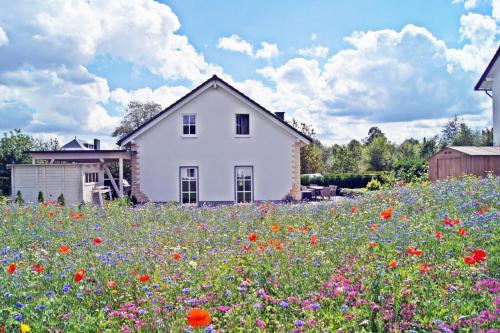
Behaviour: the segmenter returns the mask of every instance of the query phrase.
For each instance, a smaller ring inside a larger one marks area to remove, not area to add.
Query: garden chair
[[[336,196],[337,188],[337,186],[333,185],[329,185],[329,188],[331,191],[330,195],[332,196]]]
[[[321,190],[320,191],[320,197],[324,200],[330,200],[331,192],[330,188],[328,187],[326,187]]]

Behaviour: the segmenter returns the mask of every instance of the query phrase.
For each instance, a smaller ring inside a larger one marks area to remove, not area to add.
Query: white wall
[[[496,71],[494,74],[494,78],[492,90],[493,96],[493,126],[494,146],[500,146],[500,66],[496,66]]]
[[[274,123],[265,115],[255,110],[222,88],[218,87],[209,89],[182,107],[136,138],[139,148],[139,173],[141,190],[154,202],[179,201],[179,166],[199,166],[199,201],[234,201],[234,166],[254,166],[254,200],[282,200],[292,187],[292,146],[296,139],[293,135]],[[239,138],[235,134],[235,113],[250,113],[250,137]],[[197,138],[183,138],[182,133],[182,115],[188,113],[196,113]]]

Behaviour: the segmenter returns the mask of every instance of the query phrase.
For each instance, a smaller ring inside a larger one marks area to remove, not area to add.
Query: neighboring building
[[[100,140],[96,139],[94,139],[93,144],[92,144],[80,139],[79,139],[75,138],[60,148],[63,150],[100,150]]]
[[[218,77],[213,76],[159,114],[119,140],[118,145],[131,149],[132,155],[132,193],[139,202],[151,201],[156,202],[178,201],[184,204],[225,203],[263,201],[278,201],[288,199],[301,200],[300,181],[300,148],[311,143],[311,139],[284,121],[284,113],[272,113]]]
[[[429,158],[429,178],[433,181],[440,179],[444,179],[448,177],[460,177],[464,175],[471,175],[484,176],[489,172],[493,172],[494,175],[500,176],[500,147],[482,147],[460,146],[452,146],[443,149]]]
[[[499,59],[500,55],[500,47],[499,47],[474,89],[477,91],[485,91],[485,93],[493,99],[493,138],[495,146],[500,146],[500,63]]]

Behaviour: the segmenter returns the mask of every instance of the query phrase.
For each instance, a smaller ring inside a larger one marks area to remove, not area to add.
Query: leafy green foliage
[[[57,203],[61,206],[65,206],[65,199],[63,193],[62,193],[58,196],[57,201]]]
[[[44,201],[44,196],[42,191],[39,191],[37,200],[39,203],[43,203],[45,200]]]
[[[331,173],[320,177],[301,176],[301,185],[307,186],[311,184],[315,184],[325,186],[334,185],[343,188],[362,188],[366,187],[369,182],[373,179],[381,180],[380,174],[346,174],[348,173],[340,174],[335,174]]]
[[[160,105],[151,101],[147,102],[131,101],[128,105],[125,111],[125,115],[120,124],[113,132],[112,135],[114,137],[120,137],[125,135],[132,131],[159,113],[162,109]]]
[[[16,198],[15,200],[16,204],[20,205],[24,204],[24,199],[22,198],[22,194],[20,190],[18,190],[16,194]]]
[[[379,190],[382,186],[381,182],[378,180],[374,178],[372,178],[368,183],[366,187],[368,190],[373,191]]]

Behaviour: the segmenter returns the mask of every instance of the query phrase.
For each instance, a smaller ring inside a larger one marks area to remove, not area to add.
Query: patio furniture
[[[329,185],[329,187],[331,191],[331,196],[336,196],[337,188],[337,186],[335,185]]]
[[[301,185],[301,200],[312,200],[312,198],[313,192],[306,187],[306,186]]]
[[[324,200],[330,200],[331,193],[331,189],[328,187],[326,187],[320,190],[321,199],[322,198]]]
[[[321,194],[320,191],[325,188],[322,186],[314,185],[310,185],[309,188],[313,193],[313,198],[316,199]]]

